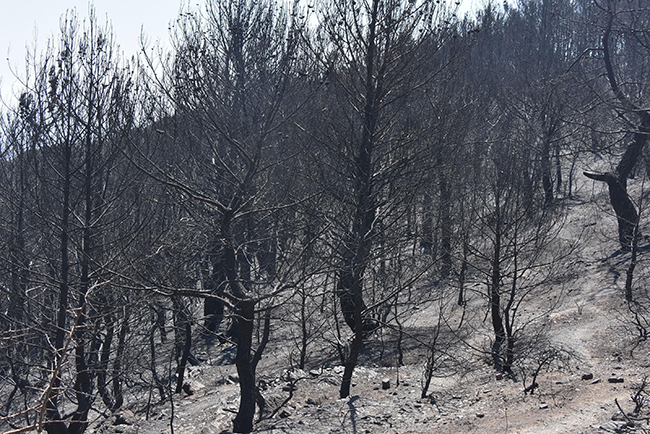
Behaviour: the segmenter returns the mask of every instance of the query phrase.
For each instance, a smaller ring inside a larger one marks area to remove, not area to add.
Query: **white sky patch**
[[[36,47],[36,54],[44,51],[50,38],[58,38],[60,33],[60,20],[67,10],[76,10],[77,16],[81,22],[89,16],[89,0],[0,0],[1,9],[0,20],[0,90],[4,103],[12,106],[16,96],[22,91],[22,86],[15,76],[21,78],[25,77],[25,58],[28,47],[31,52]],[[169,37],[168,29],[170,24],[178,15],[183,0],[94,0],[96,20],[103,27],[108,19],[113,26],[114,39],[127,59],[139,50],[141,32],[145,34],[150,43],[160,40],[162,44],[167,44]],[[197,3],[193,0],[191,4]]]

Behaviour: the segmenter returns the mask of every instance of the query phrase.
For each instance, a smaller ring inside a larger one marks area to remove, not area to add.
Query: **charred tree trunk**
[[[68,246],[69,242],[70,214],[71,175],[70,171],[72,150],[70,142],[66,140],[63,144],[62,186],[63,194],[60,235],[60,276],[58,300],[57,325],[52,365],[54,378],[52,385],[53,395],[49,396],[46,413],[47,421],[44,425],[48,434],[68,434],[67,426],[60,420],[61,416],[58,409],[58,398],[56,394],[61,386],[60,372],[65,341],[67,318],[69,287],[69,277],[70,267]]]
[[[373,199],[372,176],[372,160],[375,137],[374,136],[378,117],[377,84],[375,75],[376,35],[379,1],[375,0],[372,5],[371,20],[368,29],[368,50],[366,56],[366,83],[362,130],[358,154],[355,159],[354,168],[356,177],[354,188],[356,198],[352,226],[352,231],[343,247],[343,269],[339,277],[338,292],[341,299],[341,306],[346,322],[355,333],[360,330],[362,334],[365,322],[369,328],[373,326],[373,322],[356,316],[356,312],[362,312],[366,309],[363,300],[363,277],[372,246],[373,228],[376,212],[376,206]]]
[[[554,147],[554,153],[556,173],[556,194],[559,195],[562,193],[562,189],[563,179],[562,175],[561,154],[561,148],[558,142]]]
[[[263,324],[262,337],[252,358],[251,365],[252,371],[255,376],[257,366],[270,339],[271,309],[268,307],[264,315],[264,320]],[[260,420],[264,417],[264,413],[266,408],[266,401],[260,392],[256,384],[255,386],[255,398],[259,411],[259,416],[258,420]]]
[[[627,192],[627,179],[642,154],[648,139],[648,134],[650,130],[650,113],[643,113],[642,118],[642,123],[638,131],[634,135],[633,141],[629,144],[618,165],[614,173],[601,173],[583,172],[588,178],[604,182],[608,185],[610,201],[617,217],[619,240],[622,249],[629,250],[631,247],[635,236],[639,236],[639,234],[634,235],[638,224],[638,214],[636,208]]]
[[[176,393],[181,393],[183,389],[184,377],[185,372],[188,361],[190,356],[192,339],[191,322],[187,316],[184,320],[184,341],[183,350],[182,354],[181,359],[177,367],[177,376]]]
[[[127,341],[127,337],[129,330],[130,309],[128,305],[123,308],[123,317],[122,322],[118,336],[118,344],[112,369],[112,380],[114,403],[113,407],[110,409],[113,411],[120,409],[124,401],[122,385],[123,383],[123,374],[122,370]]]
[[[87,119],[85,127],[84,169],[85,171],[83,192],[84,198],[84,211],[80,265],[81,270],[78,306],[79,314],[78,325],[75,331],[76,346],[75,351],[76,381],[74,387],[77,400],[77,408],[73,413],[71,422],[68,428],[70,434],[81,434],[85,431],[88,424],[88,414],[92,404],[91,400],[93,385],[86,358],[86,328],[88,321],[88,313],[87,298],[90,287],[90,269],[93,252],[93,225],[94,205],[93,201],[94,193],[93,177],[94,173],[93,148],[93,130],[94,113],[93,87],[94,81],[92,72],[89,79],[90,84]],[[101,131],[99,131],[96,140],[101,146]],[[96,117],[99,121],[99,112]]]
[[[343,377],[340,389],[340,398],[345,398],[350,395],[350,391],[353,372],[356,366],[359,355],[363,344],[364,332],[362,327],[355,327],[354,336],[349,349],[349,352],[345,360]],[[353,295],[355,308],[354,311],[354,319],[356,324],[362,324],[363,320],[361,306],[362,302],[359,292],[355,295]]]
[[[254,319],[254,311],[255,303],[251,300],[247,299],[243,299],[236,305],[236,320],[238,324],[239,334],[237,344],[237,350],[235,362],[240,381],[240,403],[238,412],[233,422],[233,431],[236,433],[248,433],[252,431],[255,411],[257,390],[255,382],[255,371],[252,362],[252,342]]]
[[[433,221],[433,215],[431,203],[432,199],[430,194],[425,193],[423,199],[422,211],[423,215],[422,232],[420,244],[424,254],[429,255],[433,253],[434,238],[433,229],[434,224]]]
[[[445,170],[440,170],[440,210],[441,254],[440,258],[441,262],[440,277],[443,281],[448,278],[451,272],[452,265],[451,244],[452,232],[451,203],[451,193],[449,184]]]
[[[554,198],[553,184],[551,167],[550,142],[550,137],[544,137],[543,142],[541,156],[542,185],[544,192],[544,198],[545,196],[544,204],[548,205],[552,203]]]
[[[629,176],[641,155],[648,139],[648,133],[650,130],[650,114],[644,114],[642,117],[642,123],[638,132],[634,134],[633,142],[627,147],[614,173],[599,173],[583,172],[588,178],[604,182],[608,185],[610,201],[617,217],[619,240],[622,249],[627,250],[631,248],[638,222],[638,213],[632,201],[627,192],[627,180]]]
[[[495,369],[498,371],[503,371],[503,365],[501,357],[501,348],[506,339],[506,332],[503,324],[503,320],[501,312],[500,275],[499,264],[493,265],[492,275],[490,280],[489,291],[491,319],[494,333],[494,341],[492,347],[492,357]],[[495,256],[495,263],[498,259],[498,256]]]
[[[490,306],[491,321],[494,333],[494,341],[492,347],[492,357],[495,369],[498,371],[503,371],[503,365],[501,355],[501,348],[506,338],[506,332],[504,327],[501,309],[501,273],[502,225],[500,211],[500,197],[498,194],[495,199],[496,208],[495,213],[494,243],[490,279],[488,285],[488,291]]]
[[[587,172],[583,174],[591,179],[605,182],[608,186],[610,201],[617,217],[619,242],[622,249],[627,250],[631,248],[635,233],[635,229],[638,222],[638,215],[635,207],[627,192],[626,183],[621,181],[621,177],[611,173],[600,174]]]
[[[462,260],[458,279],[459,289],[457,301],[458,306],[464,306],[466,302],[465,297],[465,289],[466,277],[468,266],[468,258],[469,248],[467,239],[464,234]]]
[[[115,333],[115,321],[114,316],[110,310],[104,314],[104,319],[106,330],[106,334],[101,345],[101,350],[97,375],[97,385],[99,393],[103,401],[107,408],[113,409],[115,402],[107,386],[107,377],[112,344]]]
[[[610,48],[610,39],[613,21],[616,13],[614,9],[615,5],[609,1],[608,6],[608,20],[602,39],[604,53],[603,57],[608,82],[612,91],[621,104],[623,109],[640,117],[640,123],[631,143],[627,147],[614,173],[598,173],[584,172],[584,175],[591,179],[606,182],[609,189],[610,200],[617,217],[618,225],[619,241],[623,250],[630,250],[635,236],[640,236],[634,231],[638,224],[638,215],[636,209],[627,192],[627,180],[643,152],[650,132],[650,111],[641,108],[632,102],[618,85],[612,62],[612,54]]]
[[[363,95],[365,99],[358,152],[354,164],[355,176],[354,191],[356,196],[355,207],[353,213],[352,232],[344,246],[345,251],[342,256],[344,261],[338,287],[343,308],[344,301],[348,305],[344,315],[348,324],[355,333],[347,355],[340,393],[341,399],[349,396],[352,375],[362,346],[364,335],[378,327],[377,321],[364,317],[365,306],[363,300],[363,278],[370,256],[374,234],[374,225],[377,208],[373,195],[373,154],[376,140],[375,135],[379,113],[380,100],[379,91],[381,84],[376,68],[377,34],[379,24],[379,0],[373,0],[370,6],[367,39],[367,51],[365,55],[365,86]]]
[[[506,343],[506,348],[503,367],[503,371],[512,374],[512,368],[514,363],[515,353],[515,347],[514,322],[516,315],[515,299],[518,288],[519,261],[518,242],[518,231],[515,225],[513,240],[512,275],[512,279],[506,305],[503,310],[503,314]]]
[[[309,340],[307,305],[308,300],[306,291],[304,287],[299,288],[300,302],[300,315],[301,337],[300,350],[299,369],[304,369],[305,367],[307,356]]]
[[[211,250],[208,255],[211,269],[208,272],[207,278],[205,279],[206,285],[205,289],[216,295],[223,291],[226,280],[225,271],[225,266],[220,244],[216,239],[212,244]],[[212,336],[217,333],[223,320],[224,310],[224,302],[211,298],[204,301],[204,330],[207,336]]]
[[[230,238],[230,225],[232,218],[232,211],[226,211],[222,217],[221,232],[222,236],[223,270],[231,294],[237,300],[234,307],[235,318],[234,322],[237,334],[236,338],[237,342],[235,361],[240,385],[240,402],[238,411],[233,423],[233,432],[240,433],[248,433],[252,431],[256,404],[259,392],[256,385],[256,363],[253,358],[252,349],[256,301],[251,298],[237,277],[238,264],[235,251]],[[261,358],[261,353],[257,356]]]
[[[363,312],[366,307],[361,295],[362,291],[362,283],[358,277],[355,278],[354,273],[347,269],[343,269],[339,277],[337,292],[339,298],[341,311],[345,321],[352,331],[355,332],[358,324],[362,325],[361,329],[363,329],[363,320],[357,324],[356,312],[358,311]]]
[[[166,388],[164,382],[160,378],[156,370],[157,362],[156,350],[155,333],[156,328],[154,324],[149,334],[150,356],[150,368],[154,384],[157,389],[159,393],[161,402],[165,401],[167,393],[166,392]],[[151,397],[151,391],[150,393],[150,399]]]

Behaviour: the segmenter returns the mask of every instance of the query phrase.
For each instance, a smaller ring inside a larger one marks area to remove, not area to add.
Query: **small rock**
[[[546,403],[540,403],[539,408],[542,409],[548,409],[549,407],[550,406]]]
[[[625,416],[620,411],[615,413],[611,416],[611,420],[614,421],[625,421],[627,420]]]
[[[483,413],[476,413],[476,417],[478,418],[482,418],[486,415]]]
[[[309,397],[306,401],[307,404],[310,405],[318,405],[316,401],[314,399],[310,398]]]
[[[183,391],[189,396],[195,395],[193,394],[195,393],[192,389],[191,384],[188,383],[184,383],[182,387]]]
[[[284,411],[280,412],[279,417],[285,419],[283,418],[287,418],[291,416],[291,413],[288,411],[286,410],[282,410]]]
[[[608,422],[604,424],[599,426],[599,429],[601,429],[605,431],[614,433],[618,433],[622,432],[622,430],[626,425],[625,423],[617,422]]]
[[[622,383],[624,382],[624,378],[618,377],[611,377],[610,379],[609,377],[607,381],[610,383]]]
[[[383,379],[381,384],[382,390],[386,390],[390,389],[390,379],[386,378]]]
[[[195,355],[196,360],[202,363],[209,361],[209,355],[205,352],[201,352],[196,354]]]
[[[133,425],[133,421],[126,417],[123,413],[120,413],[115,416],[115,420],[113,423],[114,426],[121,425]]]
[[[583,374],[581,378],[586,381],[591,380],[594,378],[594,374],[592,373],[585,373],[587,374]]]
[[[306,377],[307,375],[303,370],[299,369],[295,369],[290,371],[287,373],[287,378],[291,381],[295,381]]]
[[[321,371],[316,369],[313,369],[309,371],[309,374],[314,377],[317,377],[321,375]]]
[[[228,376],[228,380],[233,384],[239,383],[239,377],[236,375],[232,374]]]
[[[496,376],[496,380],[498,381],[503,380],[504,377],[502,373],[497,373]]]
[[[597,384],[601,382],[603,380],[599,378],[594,380],[590,383],[593,384]]]

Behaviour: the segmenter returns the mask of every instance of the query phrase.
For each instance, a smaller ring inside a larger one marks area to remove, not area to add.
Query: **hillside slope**
[[[623,294],[626,271],[631,254],[616,252],[615,221],[608,211],[605,193],[600,190],[597,197],[585,197],[571,202],[566,229],[568,233],[581,234],[580,248],[575,257],[576,274],[564,285],[565,291],[552,295],[561,299],[549,318],[551,341],[573,353],[569,362],[541,372],[537,380],[539,387],[532,396],[523,393],[523,379],[502,379],[476,355],[468,372],[443,378],[434,378],[428,398],[420,400],[422,369],[417,348],[411,348],[410,364],[399,368],[376,364],[369,350],[355,373],[352,397],[338,400],[338,389],[343,368],[330,361],[314,365],[310,371],[286,371],[286,358],[281,347],[269,350],[260,368],[259,376],[265,383],[264,395],[271,411],[283,404],[273,417],[258,423],[256,431],[272,433],[472,433],[576,433],[623,432],[625,421],[611,419],[618,411],[615,400],[628,412],[634,407],[630,398],[644,377],[650,373],[650,343],[638,343]],[[207,352],[207,362],[190,370],[188,375],[193,394],[175,395],[173,411],[169,403],[156,406],[146,421],[144,414],[124,412],[124,423],[111,424],[115,419],[94,425],[90,433],[171,433],[170,420],[173,413],[173,433],[202,434],[228,432],[238,404],[238,390],[234,365],[217,363],[217,356],[225,347],[214,347]],[[642,251],[636,273],[635,290],[647,297],[647,253]],[[390,379],[390,388],[385,390],[380,386],[384,379]],[[528,308],[536,309],[534,300]]]

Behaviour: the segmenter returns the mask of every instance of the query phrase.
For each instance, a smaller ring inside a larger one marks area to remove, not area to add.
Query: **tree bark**
[[[542,138],[543,142],[541,156],[542,185],[545,199],[544,202],[545,206],[546,206],[552,203],[554,198],[553,183],[551,172],[551,155],[550,136]]]
[[[374,75],[375,71],[376,32],[378,16],[379,0],[373,0],[370,21],[368,28],[368,47],[365,62],[366,74],[365,101],[361,137],[358,154],[355,159],[354,166],[356,178],[354,185],[354,190],[356,197],[355,208],[353,212],[352,232],[343,246],[343,269],[339,277],[338,292],[341,302],[342,311],[347,323],[355,333],[363,328],[374,329],[377,325],[372,321],[355,316],[357,311],[361,312],[366,309],[363,300],[363,277],[372,246],[373,226],[376,214],[376,205],[373,198],[372,173],[372,159],[375,142],[374,135],[378,118],[377,79]]]
[[[208,255],[211,269],[205,281],[207,290],[214,294],[218,294],[225,289],[223,287],[226,281],[225,270],[222,247],[216,238],[212,243],[211,250]],[[210,336],[218,332],[220,325],[223,320],[224,310],[224,302],[213,299],[206,299],[204,302],[204,328],[207,335]]]
[[[441,262],[440,277],[443,281],[448,278],[451,272],[452,266],[451,243],[452,235],[451,200],[451,193],[449,184],[445,170],[441,170],[439,183],[440,193],[440,222],[441,226],[440,230],[441,236],[441,254],[440,258]]]
[[[631,142],[627,147],[614,173],[600,173],[582,172],[590,179],[606,182],[609,189],[610,201],[617,217],[618,225],[619,241],[623,250],[630,250],[635,236],[640,236],[635,232],[638,222],[638,215],[635,207],[627,193],[627,180],[643,152],[648,139],[648,135],[650,131],[650,111],[641,108],[632,102],[619,86],[617,80],[612,62],[612,54],[610,48],[610,39],[612,27],[616,12],[614,3],[608,1],[608,19],[602,40],[604,54],[603,58],[608,82],[612,91],[621,104],[623,109],[640,117],[640,122]]]
[[[503,367],[501,356],[501,347],[505,341],[506,333],[503,323],[503,319],[501,311],[501,273],[502,225],[500,209],[500,196],[498,193],[495,198],[495,204],[496,206],[494,214],[495,218],[494,241],[490,280],[488,284],[491,318],[494,334],[494,341],[491,349],[494,366],[497,371],[502,371]]]
[[[111,348],[113,340],[115,327],[115,320],[113,315],[108,308],[107,311],[104,315],[104,319],[106,330],[106,334],[102,343],[99,363],[97,375],[97,385],[99,393],[103,401],[107,408],[112,409],[114,406],[115,402],[108,389],[107,384],[107,379],[110,356]]]
[[[626,184],[622,183],[620,177],[615,174],[609,173],[601,174],[586,172],[582,172],[589,178],[607,183],[609,191],[610,202],[617,216],[619,242],[623,250],[630,250],[635,234],[635,228],[638,222],[638,215],[636,209],[627,192]]]
[[[192,337],[191,327],[191,323],[187,315],[184,315],[184,341],[183,350],[180,362],[177,367],[177,376],[176,393],[181,393],[183,389],[184,376],[189,357],[190,357]]]
[[[356,366],[359,355],[363,344],[364,332],[363,327],[356,327],[353,339],[349,349],[349,353],[346,358],[344,366],[344,371],[340,391],[340,398],[345,398],[350,395],[350,391],[353,372]],[[359,292],[352,296],[354,297],[354,319],[356,324],[362,324],[362,311],[360,307],[362,302]]]
[[[45,425],[48,434],[67,434],[66,424],[60,421],[61,417],[57,407],[58,403],[57,393],[61,386],[60,369],[59,365],[62,361],[66,329],[69,291],[69,254],[68,250],[69,240],[70,199],[71,181],[70,167],[71,153],[71,145],[66,139],[63,144],[62,183],[63,197],[60,234],[60,276],[57,317],[57,327],[55,335],[55,344],[53,357],[53,373],[56,377],[53,382],[53,393],[46,404],[47,408],[46,415],[48,421]]]
[[[240,403],[238,412],[233,422],[233,431],[236,433],[248,433],[252,431],[256,402],[256,396],[255,371],[252,364],[252,342],[254,319],[254,311],[255,303],[251,300],[241,300],[236,307],[236,311],[239,334],[237,344],[237,350],[235,362],[239,377],[240,387]]]

